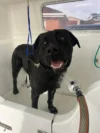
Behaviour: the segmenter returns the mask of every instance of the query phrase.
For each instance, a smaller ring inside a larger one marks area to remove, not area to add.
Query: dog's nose
[[[58,53],[58,48],[54,46],[52,46],[48,48],[47,51],[47,52],[49,55]]]

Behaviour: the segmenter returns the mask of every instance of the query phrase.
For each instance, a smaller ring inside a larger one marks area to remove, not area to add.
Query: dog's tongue
[[[62,67],[63,63],[63,61],[52,61],[51,63],[51,67],[55,69],[60,68]]]

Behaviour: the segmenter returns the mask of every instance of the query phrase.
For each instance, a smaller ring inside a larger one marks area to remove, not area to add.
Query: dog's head
[[[70,65],[72,56],[73,49],[73,45],[74,46],[77,44],[80,49],[80,45],[78,39],[70,32],[67,30],[61,29],[59,30],[55,30],[40,34],[36,40],[34,45],[34,49],[37,54],[35,54],[39,57],[37,57],[39,62],[45,66],[49,67],[50,68],[56,72],[58,71],[58,72],[66,70],[66,68]]]

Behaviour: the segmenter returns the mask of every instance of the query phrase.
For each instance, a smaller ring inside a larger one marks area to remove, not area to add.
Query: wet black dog
[[[59,78],[63,72],[65,72],[69,66],[71,62],[72,57],[73,47],[77,44],[79,48],[80,46],[79,42],[77,39],[71,32],[61,29],[63,30],[57,30],[51,31],[44,33],[40,34],[36,40],[33,46],[24,44],[18,46],[14,51],[12,57],[12,65],[13,85],[13,93],[16,94],[19,92],[17,86],[17,77],[20,70],[23,67],[26,72],[28,73],[32,90],[31,94],[32,102],[32,107],[34,108],[38,108],[38,101],[40,94],[41,94],[46,91],[48,91],[48,107],[51,113],[57,113],[57,109],[53,106],[53,101],[55,92],[59,85],[58,82]],[[31,51],[32,53],[28,58],[26,55],[26,49],[28,45],[28,50],[29,54]],[[33,47],[34,45],[34,49]]]

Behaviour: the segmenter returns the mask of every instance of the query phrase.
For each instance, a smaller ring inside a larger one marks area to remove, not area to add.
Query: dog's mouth
[[[56,69],[61,69],[64,65],[68,63],[68,60],[64,61],[59,60],[57,61],[51,61],[51,68]]]

